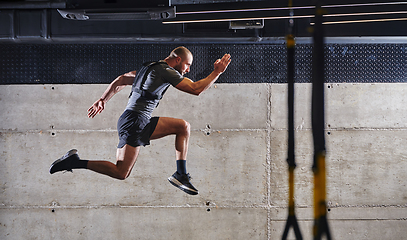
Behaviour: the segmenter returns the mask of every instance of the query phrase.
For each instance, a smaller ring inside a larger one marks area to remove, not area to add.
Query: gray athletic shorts
[[[118,148],[122,148],[126,144],[134,147],[141,146],[145,146],[150,144],[150,138],[155,129],[158,122],[159,117],[153,117],[149,119],[142,115],[134,111],[129,110],[125,110],[123,114],[120,117],[117,124],[118,133],[119,137],[119,141]]]

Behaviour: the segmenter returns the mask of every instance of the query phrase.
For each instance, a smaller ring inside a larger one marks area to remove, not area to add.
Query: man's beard
[[[181,64],[179,64],[173,67],[176,71],[177,70],[183,77],[184,74],[181,70]]]

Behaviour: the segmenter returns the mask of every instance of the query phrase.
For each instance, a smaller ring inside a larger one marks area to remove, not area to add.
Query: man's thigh
[[[181,129],[185,129],[188,125],[188,124],[185,120],[181,119],[166,117],[160,117],[153,133],[150,138],[150,140],[158,139],[166,136],[171,135],[178,133]]]

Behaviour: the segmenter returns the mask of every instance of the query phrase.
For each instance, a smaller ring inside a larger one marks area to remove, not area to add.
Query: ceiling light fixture
[[[223,13],[247,12],[253,11],[257,12],[258,11],[269,11],[290,10],[311,9],[315,9],[315,6],[301,6],[299,7],[295,7],[289,8],[289,7],[267,8],[245,9],[237,9],[223,10],[201,11],[181,12],[177,12],[177,15],[181,15],[200,14]],[[334,5],[330,5],[322,6],[322,8],[330,8],[351,7],[360,7],[373,6],[394,5],[406,5],[407,3],[407,2],[387,2],[383,3],[376,3],[356,4],[352,4]]]
[[[293,18],[294,19],[309,18],[313,18],[315,15],[305,14],[307,15],[291,16],[268,16],[255,17],[229,18],[231,17],[222,18],[206,19],[176,20],[176,17],[173,21],[165,20],[164,19],[163,24],[170,24],[193,23],[223,22],[230,21],[238,21],[273,20],[277,20]],[[291,9],[287,7],[281,7],[279,8],[266,8],[244,9],[215,10],[211,11],[203,11],[177,12],[176,15],[183,15],[206,14],[213,14],[247,12],[273,11],[286,10]],[[392,12],[389,11],[385,12],[352,13],[334,14],[327,14],[323,17],[343,17],[360,16],[381,15],[402,14],[406,14],[407,11],[398,11]],[[395,5],[407,5],[407,2],[386,2],[382,3],[372,3],[354,4],[332,5],[328,5],[322,7],[324,8],[356,7],[376,6]],[[307,9],[314,9],[316,6],[302,6],[290,8],[294,10]],[[364,20],[349,20],[349,22],[359,22]],[[329,24],[333,24],[333,22],[329,22]]]
[[[325,22],[322,24],[328,25],[335,24],[339,24],[356,23],[362,23],[377,22],[381,22],[396,21],[400,21],[407,20],[407,18],[392,18],[388,19],[375,19],[357,20],[340,21],[330,22]],[[314,25],[315,23],[311,22],[310,25]]]

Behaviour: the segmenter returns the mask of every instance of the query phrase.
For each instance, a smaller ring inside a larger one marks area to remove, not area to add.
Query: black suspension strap
[[[314,180],[314,221],[313,232],[314,240],[320,240],[324,234],[330,240],[331,238],[327,220],[326,191],[326,179],[325,156],[325,141],[324,128],[325,124],[324,113],[324,34],[322,25],[323,23],[323,10],[321,6],[321,0],[316,0],[315,17],[315,24],[313,30],[313,57],[312,90],[312,125],[314,148],[314,160],[312,170],[313,168]]]
[[[299,227],[295,213],[294,190],[294,170],[296,167],[295,159],[294,130],[294,78],[295,66],[294,68],[295,60],[295,41],[293,31],[294,22],[293,17],[292,0],[289,0],[290,15],[291,17],[289,21],[288,32],[286,37],[287,53],[287,69],[288,91],[288,156],[287,160],[289,168],[289,192],[288,207],[289,211],[287,220],[286,224],[282,238],[283,240],[287,239],[288,233],[292,226],[297,240],[302,240],[302,236]]]

